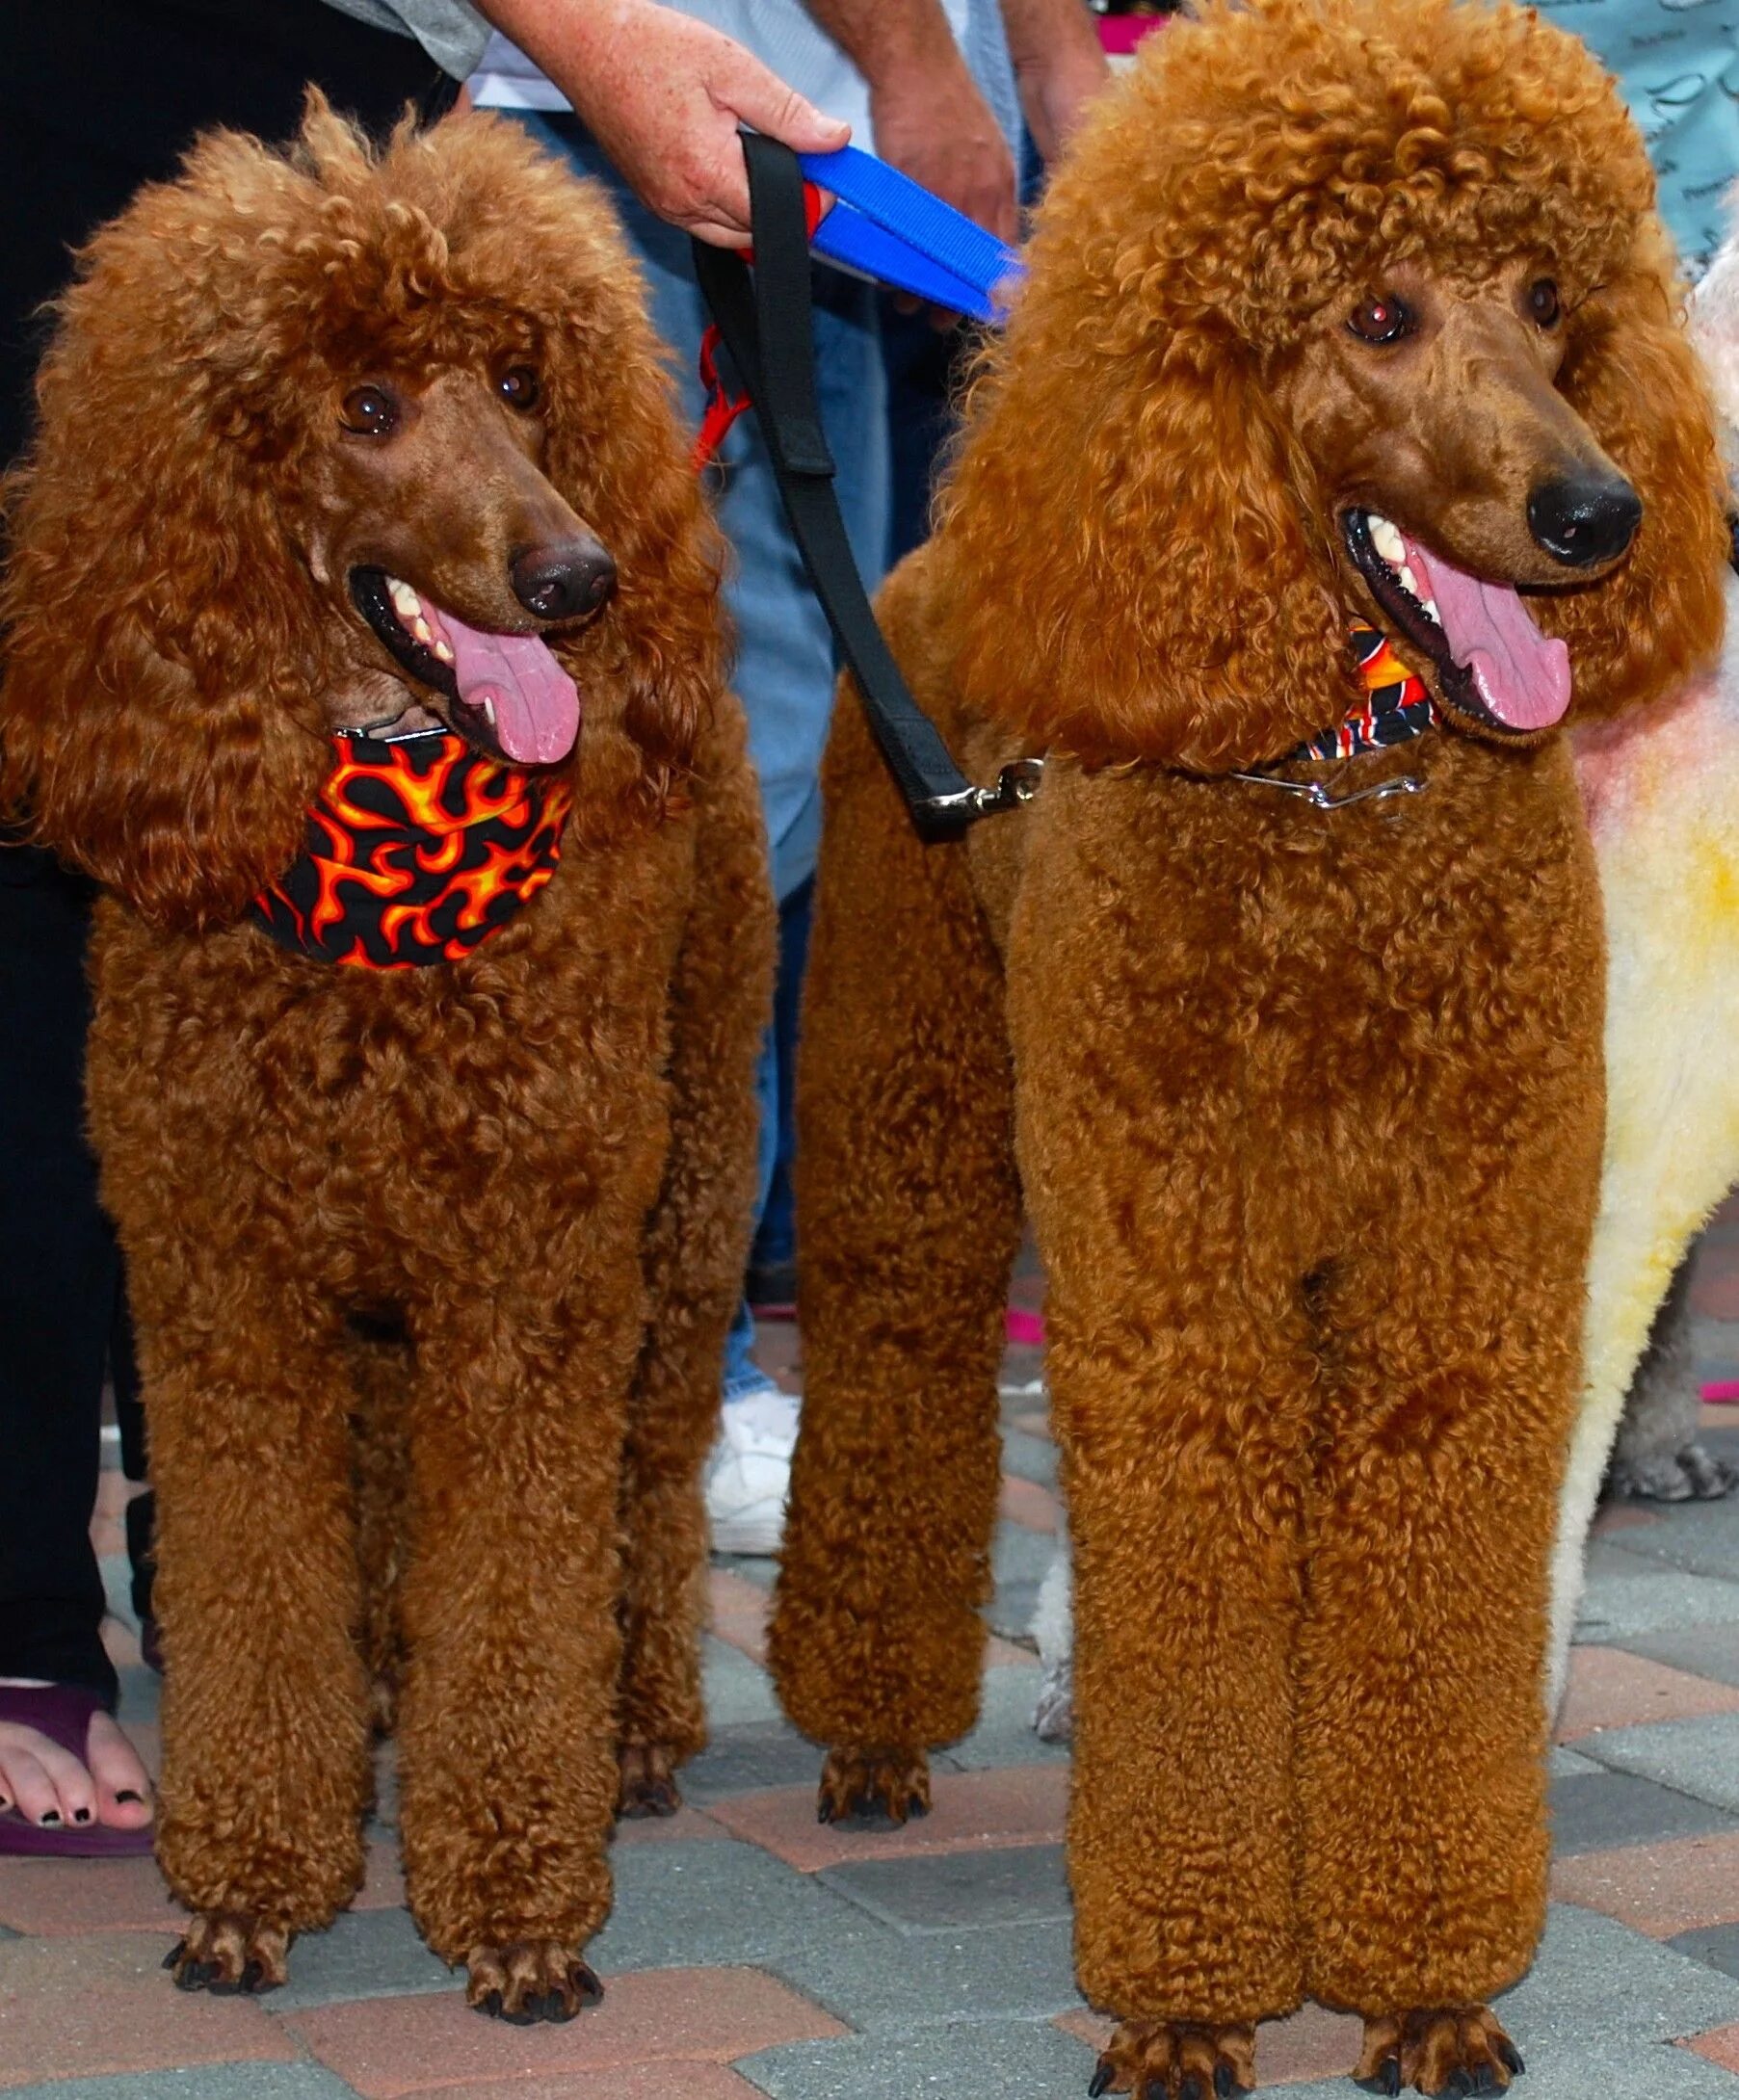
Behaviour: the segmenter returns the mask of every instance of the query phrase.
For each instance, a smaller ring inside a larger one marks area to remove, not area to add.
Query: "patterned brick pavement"
[[[158,1968],[176,1918],[151,1863],[0,1863],[0,2088],[13,2100],[1043,2100],[1083,2092],[1104,2027],[1073,1992],[1061,1847],[1066,1761],[1028,1731],[1037,1673],[1024,1632],[1056,1527],[1055,1469],[1033,1351],[1012,1349],[1005,1376],[1005,1487],[984,1717],[977,1733],[937,1761],[935,1813],[907,1831],[849,1835],[814,1822],[816,1753],[782,1724],[761,1664],[770,1562],[719,1562],[707,1667],[715,1742],[684,1780],[690,1806],[671,1824],[630,1826],[617,1847],[617,1911],[592,1952],[608,1986],[604,2005],[565,2029],[514,2030],[465,2011],[452,1976],[421,1947],[403,1906],[388,1821],[376,1835],[368,1886],[354,1912],[295,1947],[290,1987],[257,2002],[177,1995]],[[1603,1518],[1553,1775],[1558,1850],[1551,1926],[1536,1969],[1506,2002],[1506,2019],[1530,2063],[1530,2100],[1739,2100],[1739,1501],[1700,1508],[1621,1509]],[[1313,2009],[1261,2031],[1259,2069],[1304,2100],[1344,2099],[1358,2032],[1353,2020]],[[1739,1210],[1705,1245],[1696,1296],[1702,1377],[1739,1378]],[[152,1746],[157,1687],[120,1618],[113,1627],[130,1725]],[[122,1588],[119,1476],[108,1474],[95,1526],[118,1598]],[[1739,1458],[1739,1407],[1706,1409],[1709,1440]],[[790,1330],[763,1333],[767,1361],[789,1368]]]

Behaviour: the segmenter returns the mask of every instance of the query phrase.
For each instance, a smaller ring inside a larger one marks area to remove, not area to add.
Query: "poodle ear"
[[[664,353],[647,318],[643,281],[602,187],[545,169],[554,184],[550,253],[569,257],[577,281],[541,302],[560,321],[547,331],[545,381],[550,403],[545,470],[556,487],[592,524],[615,558],[619,584],[606,613],[575,645],[571,667],[584,691],[594,692],[601,677],[613,689],[621,725],[641,755],[641,805],[659,809],[689,773],[703,727],[713,716],[725,681],[725,623],[720,595],[725,544],[704,502]]]
[[[969,706],[1015,728],[1032,749],[1066,749],[1089,764],[1137,758],[1207,771],[1274,756],[1344,712],[1342,697],[1325,684],[1325,667],[1351,666],[1326,552],[1315,540],[1305,465],[1266,403],[1250,352],[1199,327],[1162,331],[1119,347],[1115,287],[1099,287],[1107,311],[1081,311],[1089,292],[1077,281],[1016,319],[1007,346],[990,348],[941,515],[950,597],[962,645],[955,669]],[[1073,302],[1067,335],[1052,340],[1054,315]]]
[[[1535,599],[1541,624],[1569,645],[1577,720],[1597,718],[1657,698],[1707,664],[1722,642],[1724,583],[1730,547],[1717,433],[1706,385],[1676,312],[1672,276],[1664,260],[1657,268],[1640,268],[1591,299],[1577,320],[1558,384],[1643,499],[1644,514],[1630,552],[1611,578],[1584,590]]]
[[[619,586],[595,632],[582,639],[574,668],[585,691],[603,669],[616,690],[621,726],[642,756],[642,801],[649,811],[663,805],[691,771],[698,738],[714,713],[725,683],[724,621],[720,596],[724,548],[704,504],[654,342],[639,322],[608,356],[587,360],[572,381],[587,397],[584,414],[553,416],[547,470],[554,485],[589,517],[615,558]]]
[[[273,503],[283,470],[250,454],[257,440],[186,340],[201,310],[198,275],[154,224],[158,207],[178,193],[152,190],[87,253],[88,276],[62,300],[59,333],[39,375],[40,430],[33,457],[7,486],[12,559],[0,609],[7,634],[0,696],[0,798],[32,836],[121,895],[151,924],[179,930],[228,921],[300,852],[305,807],[329,763],[310,653],[318,626],[307,577],[278,528]]]

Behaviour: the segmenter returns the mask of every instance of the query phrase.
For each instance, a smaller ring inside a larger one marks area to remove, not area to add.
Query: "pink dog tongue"
[[[1498,722],[1519,730],[1541,729],[1560,722],[1568,708],[1572,688],[1568,648],[1562,640],[1543,637],[1514,587],[1487,582],[1462,571],[1409,537],[1404,538],[1409,564],[1433,599],[1455,663],[1469,672],[1481,702]]]
[[[519,764],[552,764],[567,756],[579,732],[581,707],[576,687],[540,637],[484,632],[470,628],[443,606],[439,617],[454,653],[453,668],[461,698],[480,711],[486,700],[492,705],[496,737],[508,758]]]

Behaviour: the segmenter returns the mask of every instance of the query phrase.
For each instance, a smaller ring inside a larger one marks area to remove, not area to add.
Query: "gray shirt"
[[[463,81],[478,65],[490,33],[487,21],[467,0],[328,0],[328,4],[369,25],[415,38],[435,63],[452,77]]]

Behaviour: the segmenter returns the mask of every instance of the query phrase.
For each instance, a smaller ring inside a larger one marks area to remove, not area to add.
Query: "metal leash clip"
[[[973,786],[930,798],[920,805],[920,829],[932,825],[939,832],[945,827],[962,827],[984,817],[1013,809],[1032,801],[1042,781],[1044,759],[1029,757],[1004,765],[993,787]]]
[[[1424,791],[1428,783],[1414,775],[1398,775],[1342,796],[1334,796],[1320,782],[1281,779],[1270,774],[1241,772],[1230,774],[1233,779],[1265,786],[1302,798],[1314,808],[1328,810],[1343,808],[1362,801],[1412,795]]]

